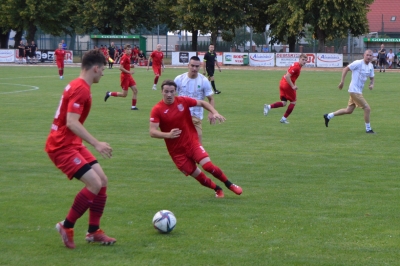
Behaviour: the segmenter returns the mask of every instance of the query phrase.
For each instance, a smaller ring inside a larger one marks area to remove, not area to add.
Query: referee
[[[215,94],[219,94],[222,92],[218,90],[217,90],[215,86],[214,77],[215,65],[217,65],[220,73],[221,71],[221,69],[217,61],[217,56],[214,51],[214,45],[210,45],[209,47],[209,51],[205,54],[203,62],[203,72],[205,76],[207,71],[207,74],[208,78],[211,82],[211,84]]]

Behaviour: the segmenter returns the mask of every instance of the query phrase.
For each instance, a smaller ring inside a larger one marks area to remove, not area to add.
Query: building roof
[[[379,32],[392,33],[396,33],[400,32],[400,1],[396,0],[375,0],[370,6],[370,12],[368,12],[367,17],[369,24],[369,28],[370,32]]]

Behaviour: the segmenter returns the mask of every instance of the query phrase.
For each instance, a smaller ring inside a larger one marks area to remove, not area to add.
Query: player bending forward
[[[202,168],[224,183],[226,187],[238,195],[242,194],[242,188],[230,182],[226,176],[220,168],[212,163],[209,156],[204,148],[200,144],[197,132],[193,123],[189,108],[195,106],[201,106],[213,114],[213,121],[225,122],[225,118],[221,115],[208,103],[202,100],[198,100],[188,97],[183,97],[175,96],[177,84],[171,80],[165,80],[161,86],[162,100],[154,106],[151,112],[150,123],[150,136],[154,138],[159,138],[164,139],[169,153],[176,166],[183,174],[192,176],[203,186],[213,189],[217,198],[222,198],[224,195],[222,188],[217,185],[202,172],[196,164],[200,164]]]

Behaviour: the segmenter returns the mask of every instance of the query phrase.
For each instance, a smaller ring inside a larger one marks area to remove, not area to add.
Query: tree
[[[374,0],[354,0],[350,1],[334,0],[329,1],[323,0],[308,0],[305,6],[306,12],[306,16],[305,21],[314,27],[314,35],[318,41],[318,51],[323,51],[325,44],[325,40],[331,40],[335,38],[345,38],[349,33],[349,32],[355,36],[359,36],[368,32],[369,32],[368,25],[367,14],[369,10],[369,5],[373,3]]]

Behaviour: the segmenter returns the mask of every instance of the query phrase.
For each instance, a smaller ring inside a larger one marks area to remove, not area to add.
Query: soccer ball
[[[166,210],[161,210],[156,213],[153,218],[152,222],[155,229],[162,233],[170,233],[174,228],[176,224],[176,218],[174,214],[170,211]]]

